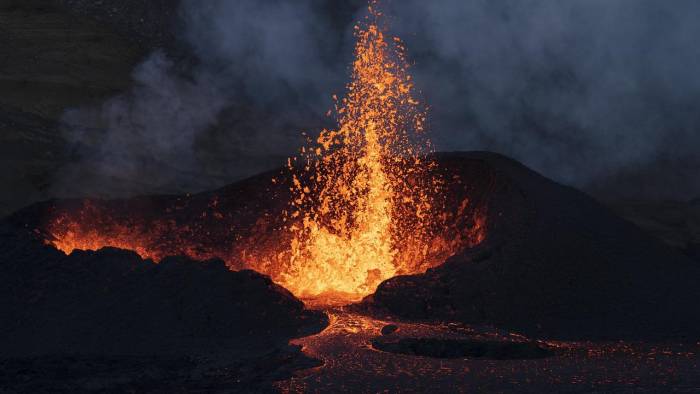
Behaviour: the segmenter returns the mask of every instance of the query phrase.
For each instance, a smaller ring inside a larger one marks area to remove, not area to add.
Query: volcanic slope
[[[365,301],[365,306],[384,308],[404,318],[485,323],[539,337],[579,339],[656,338],[682,338],[696,340],[700,331],[700,310],[696,307],[700,294],[700,265],[649,236],[634,225],[618,217],[584,193],[558,184],[504,156],[484,152],[440,154],[440,164],[477,185],[489,185],[486,240],[477,247],[451,257],[442,265],[420,275],[395,277],[382,283],[374,295]]]
[[[478,246],[457,253],[440,266],[418,275],[396,277],[381,284],[374,295],[364,303],[367,307],[384,309],[403,318],[489,324],[535,336],[568,339],[588,338],[595,339],[685,337],[696,338],[700,328],[700,313],[694,304],[700,297],[700,265],[650,236],[579,191],[558,184],[501,155],[486,152],[440,153],[435,158],[445,185],[445,212],[458,213],[453,228],[468,232],[478,216],[485,219],[484,241]],[[182,196],[156,196],[117,200],[56,200],[35,204],[5,219],[7,227],[26,236],[51,241],[64,248],[71,245],[66,236],[79,230],[94,238],[91,248],[114,246],[135,250],[143,256],[159,259],[184,253],[198,259],[222,258],[232,270],[250,268],[274,277],[280,268],[260,257],[288,242],[288,232],[283,231],[283,212],[288,206],[291,178],[271,171],[211,192]],[[56,218],[64,218],[68,231],[58,232],[51,230]]]
[[[5,357],[30,357],[52,355],[104,356],[109,355],[222,356],[232,358],[248,357],[286,347],[289,339],[322,329],[327,320],[321,312],[305,310],[303,303],[265,276],[249,270],[230,271],[221,260],[193,261],[184,257],[168,257],[158,264],[142,259],[134,252],[110,248],[93,251],[77,251],[68,256],[51,247],[12,231],[4,223],[0,231],[0,315],[3,323],[0,327],[0,353]]]

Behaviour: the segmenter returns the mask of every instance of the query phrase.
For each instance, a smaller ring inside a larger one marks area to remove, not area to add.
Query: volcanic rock
[[[453,256],[442,265],[423,274],[396,277],[383,282],[367,303],[406,318],[484,323],[541,337],[570,338],[656,338],[682,337],[696,340],[700,333],[700,310],[696,307],[700,296],[700,265],[651,237],[632,224],[620,218],[585,194],[547,179],[517,162],[497,154],[476,152],[439,155],[439,165],[459,174],[478,189],[487,189],[487,237],[481,245]]]
[[[385,340],[380,337],[373,340],[372,345],[375,349],[393,353],[439,358],[475,358],[500,360],[517,359],[530,359],[543,358],[551,355],[552,353],[534,343],[524,342],[484,341],[458,339],[426,338],[402,338],[398,340]]]
[[[78,251],[68,256],[50,247],[11,231],[5,226],[0,237],[0,352],[5,357],[21,357],[51,355],[205,355],[228,354],[236,359],[284,347],[290,338],[320,330],[326,323],[326,316],[319,312],[305,310],[303,303],[265,276],[249,270],[230,271],[221,260],[193,261],[184,257],[169,257],[156,264],[150,260],[143,260],[134,252],[108,248],[97,251]]]
[[[383,327],[382,326],[381,333],[383,335],[389,335],[397,331],[399,327],[393,324],[388,324]]]

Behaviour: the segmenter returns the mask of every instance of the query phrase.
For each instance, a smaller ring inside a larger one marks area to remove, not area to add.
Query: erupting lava
[[[417,273],[441,263],[450,256],[484,240],[483,207],[472,207],[459,176],[441,170],[431,157],[432,147],[424,132],[426,117],[424,107],[414,97],[414,89],[401,42],[398,38],[389,38],[380,22],[382,15],[371,2],[368,19],[354,28],[357,41],[350,83],[345,98],[336,101],[335,111],[339,126],[334,130],[323,130],[317,138],[301,149],[300,155],[289,159],[286,172],[272,183],[285,197],[266,191],[267,204],[251,211],[247,200],[215,197],[209,202],[203,194],[177,200],[160,212],[151,208],[147,216],[138,218],[129,207],[115,203],[104,203],[104,208],[86,200],[79,212],[53,212],[53,220],[45,227],[47,243],[67,253],[77,249],[98,249],[104,245],[136,250],[141,256],[157,259],[173,254],[186,254],[196,258],[221,257],[232,269],[251,268],[268,275],[299,297],[318,300],[322,303],[355,301],[372,292],[380,282],[396,275]],[[203,211],[183,221],[181,213],[193,206],[206,206]],[[287,206],[271,207],[281,198],[290,202]]]
[[[357,297],[371,293],[381,281],[401,273],[415,272],[430,251],[431,218],[434,217],[432,196],[439,193],[440,183],[429,174],[434,164],[426,158],[431,143],[422,136],[426,116],[419,103],[412,95],[413,88],[400,40],[396,37],[389,43],[378,22],[381,13],[370,6],[370,20],[366,27],[355,26],[357,41],[351,82],[347,85],[347,97],[335,104],[339,126],[337,130],[323,130],[314,145],[302,148],[301,164],[296,167],[290,160],[295,195],[289,215],[293,218],[302,217],[301,223],[292,225],[293,237],[290,269],[282,275],[281,282],[289,288],[301,290],[301,295],[317,296],[323,293],[345,293],[344,297]]]

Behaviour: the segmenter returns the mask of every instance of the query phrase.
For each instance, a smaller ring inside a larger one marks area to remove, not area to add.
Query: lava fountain
[[[415,272],[417,263],[424,261],[430,249],[431,218],[435,216],[433,196],[439,194],[440,181],[429,173],[435,164],[426,157],[430,150],[430,141],[423,136],[426,113],[413,93],[414,88],[405,58],[403,45],[397,37],[389,40],[380,24],[381,13],[370,5],[368,19],[365,24],[355,26],[356,43],[351,82],[347,86],[346,98],[336,102],[337,130],[323,130],[315,141],[301,150],[301,155],[288,165],[293,173],[293,194],[289,214],[291,218],[301,217],[301,223],[291,225],[292,237],[290,269],[282,275],[280,282],[304,296],[316,296],[330,292],[347,299],[371,293],[381,281],[401,273]]]
[[[98,249],[107,245],[134,250],[143,257],[158,260],[168,255],[183,254],[199,259],[220,257],[233,269],[250,268],[266,274],[299,297],[319,303],[344,303],[356,301],[373,292],[380,282],[397,275],[418,273],[444,262],[446,258],[483,240],[485,235],[483,207],[473,207],[460,176],[440,168],[432,154],[433,147],[425,134],[426,109],[417,99],[401,39],[388,35],[375,1],[371,2],[367,18],[355,26],[356,45],[351,77],[344,99],[334,97],[337,128],[321,131],[317,138],[310,138],[270,186],[274,191],[245,183],[246,191],[232,196],[222,192],[181,197],[163,203],[163,198],[103,201],[84,200],[79,207],[52,208],[51,219],[40,231],[47,243],[67,253],[77,249]]]

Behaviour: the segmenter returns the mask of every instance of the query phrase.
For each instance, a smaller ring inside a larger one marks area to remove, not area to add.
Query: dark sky
[[[405,40],[417,86],[428,105],[432,136],[439,150],[490,150],[510,155],[550,177],[606,197],[687,199],[700,194],[700,132],[700,44],[700,2],[687,0],[662,1],[640,0],[393,0],[384,5],[391,31]],[[217,156],[276,157],[293,153],[302,130],[321,127],[333,93],[342,94],[352,56],[352,25],[364,12],[364,2],[323,1],[185,0],[181,6],[178,39],[197,59],[184,66],[165,52],[156,52],[133,72],[137,85],[132,92],[111,99],[98,108],[81,108],[68,112],[65,119],[77,125],[98,117],[108,126],[104,140],[109,147],[104,171],[126,177],[150,173],[143,154],[171,157],[182,167],[197,171],[222,165]],[[217,136],[206,160],[198,150],[213,132]],[[252,168],[231,166],[227,173],[232,177],[250,175]],[[178,184],[180,171],[165,177],[159,168],[158,177]],[[82,138],[77,128],[68,132],[72,139]],[[251,115],[241,122],[241,107]]]

